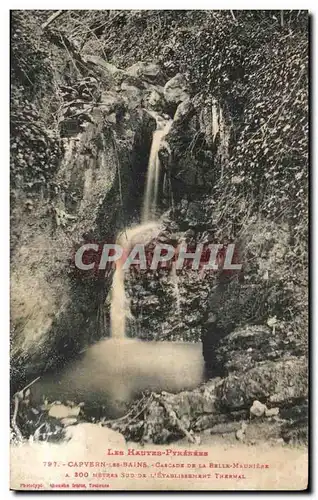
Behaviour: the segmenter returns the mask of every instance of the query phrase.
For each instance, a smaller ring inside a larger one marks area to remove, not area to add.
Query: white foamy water
[[[158,153],[163,139],[167,134],[171,128],[172,120],[169,120],[162,128],[158,128],[153,134],[153,136],[148,166],[146,186],[142,214],[142,222],[148,222],[154,215],[158,200],[158,193],[160,174],[160,161]]]
[[[126,257],[132,247],[138,244],[147,244],[159,234],[159,222],[150,220],[154,213],[157,204],[159,180],[160,176],[160,162],[158,153],[162,140],[171,128],[172,120],[163,123],[157,119],[157,129],[153,134],[153,136],[148,166],[146,187],[145,189],[142,216],[142,223],[132,228],[127,228],[117,236],[117,242],[124,250]],[[126,334],[126,325],[127,319],[132,318],[128,299],[125,292],[125,274],[122,261],[117,261],[112,283],[110,319],[111,319],[111,334],[112,338],[125,338]]]
[[[122,267],[123,263],[122,261],[117,261],[112,283],[110,316],[111,324],[111,334],[112,338],[124,339],[126,335],[126,327],[127,319],[132,319],[132,315],[130,311],[130,304],[125,292],[125,272]],[[129,252],[129,250],[137,244],[147,244],[159,234],[159,222],[148,222],[125,230],[117,238],[117,243],[121,245],[125,253]]]

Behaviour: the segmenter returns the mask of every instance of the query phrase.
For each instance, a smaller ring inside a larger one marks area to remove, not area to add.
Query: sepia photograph
[[[310,13],[305,10],[10,10],[10,489],[20,491],[303,491],[308,488],[309,172],[309,85]]]

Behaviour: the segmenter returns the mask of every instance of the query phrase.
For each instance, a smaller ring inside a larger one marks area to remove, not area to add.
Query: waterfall
[[[142,216],[142,222],[148,222],[155,214],[155,210],[157,206],[159,181],[160,177],[160,167],[159,150],[162,141],[171,128],[172,120],[168,120],[162,128],[162,123],[158,119],[157,124],[157,129],[154,131],[148,165],[146,186],[143,205]]]
[[[122,262],[116,262],[116,266],[114,274],[112,283],[110,316],[111,322],[111,334],[112,338],[125,338],[126,321],[131,315],[129,304],[128,300],[125,293],[124,280],[124,271],[122,268]]]
[[[128,319],[133,319],[133,318],[130,308],[129,300],[126,295],[124,282],[125,280],[125,271],[123,268],[123,261],[121,260],[116,261],[116,266],[112,282],[110,315],[111,325],[111,337],[122,339],[126,337],[126,324]],[[148,222],[134,227],[127,229],[118,236],[116,243],[122,246],[125,256],[135,244],[146,244],[150,241],[158,236],[159,232],[159,222]]]
[[[159,222],[149,221],[153,215],[157,205],[158,191],[160,176],[160,162],[158,154],[162,139],[168,132],[171,126],[172,120],[166,121],[162,127],[162,120],[157,120],[157,129],[153,134],[153,136],[148,166],[146,188],[145,190],[142,214],[142,223],[132,228],[126,229],[118,235],[116,243],[120,245],[124,250],[123,254],[127,255],[132,247],[136,244],[146,244],[156,237],[159,232]],[[126,337],[126,327],[127,319],[133,319],[130,309],[130,304],[125,292],[125,273],[122,260],[117,260],[112,283],[110,315],[111,325],[111,334],[112,338],[123,339]]]
[[[179,279],[177,274],[176,265],[176,261],[172,263],[171,275],[171,279],[173,286],[173,293],[176,300],[176,310],[179,317],[181,313],[181,297],[179,287]]]

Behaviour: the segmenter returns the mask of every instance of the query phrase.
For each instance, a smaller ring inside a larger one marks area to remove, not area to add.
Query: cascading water
[[[111,306],[110,310],[111,330],[111,334],[112,338],[124,339],[126,335],[126,323],[127,319],[132,319],[132,315],[130,311],[130,307],[129,300],[126,295],[124,283],[125,279],[125,272],[123,268],[123,262],[119,259],[116,263],[116,267],[113,278],[111,294]],[[126,230],[117,237],[117,244],[121,245],[125,253],[137,243],[142,244],[146,244],[157,236],[159,232],[159,222],[148,222]]]
[[[179,287],[179,279],[177,273],[176,267],[176,263],[174,261],[172,264],[171,275],[171,279],[173,286],[174,292],[174,296],[176,300],[176,311],[179,317],[181,314],[181,299]]]
[[[142,214],[142,222],[146,222],[150,220],[154,213],[157,206],[159,181],[160,177],[160,166],[159,151],[162,140],[167,134],[171,128],[172,120],[169,120],[163,127],[161,122],[157,121],[157,126],[159,127],[153,134],[152,143],[148,165],[147,177]]]
[[[158,153],[163,139],[170,129],[173,120],[162,123],[162,120],[157,120],[157,129],[153,134],[151,150],[148,164],[147,179],[142,212],[142,224],[126,230],[117,237],[117,243],[123,248],[125,253],[137,243],[142,244],[146,244],[158,235],[159,229],[159,222],[149,220],[154,214],[157,204],[158,192],[160,173],[160,162]],[[116,263],[116,267],[113,278],[111,294],[111,306],[110,310],[111,330],[111,338],[122,339],[126,338],[126,319],[133,319],[130,310],[129,300],[126,295],[124,282],[125,280],[125,272],[123,268],[123,262],[119,260]]]

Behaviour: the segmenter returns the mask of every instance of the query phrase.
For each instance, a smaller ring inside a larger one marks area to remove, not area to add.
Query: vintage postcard
[[[308,94],[309,13],[303,10],[12,10],[11,15],[11,110],[10,114],[11,284],[11,475],[11,490],[94,491],[306,490],[308,486]]]

